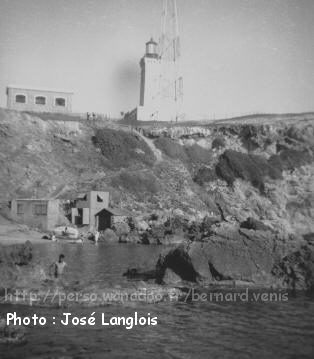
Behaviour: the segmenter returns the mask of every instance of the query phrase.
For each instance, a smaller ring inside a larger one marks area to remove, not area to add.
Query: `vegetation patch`
[[[100,148],[102,153],[111,164],[114,167],[128,167],[133,164],[140,162],[150,166],[154,165],[155,159],[154,154],[145,142],[138,136],[129,132],[112,130],[113,129],[96,129],[93,140],[94,144]]]
[[[142,198],[147,194],[153,195],[158,193],[160,189],[159,183],[156,177],[152,173],[145,171],[130,172],[126,171],[122,171],[118,176],[113,179],[111,185],[114,187],[121,187],[130,192],[136,195],[137,197]]]
[[[229,185],[233,184],[236,178],[240,178],[249,182],[263,193],[266,186],[264,182],[266,177],[269,177],[273,179],[281,179],[281,170],[273,166],[264,158],[260,156],[247,154],[231,150],[227,150],[220,156],[218,164],[216,166],[216,174],[221,178],[225,180]]]
[[[226,142],[224,138],[222,137],[217,137],[213,140],[212,145],[212,149],[220,149],[225,147],[226,146]]]
[[[277,168],[277,169],[281,171],[286,170],[292,170],[294,169],[310,163],[313,162],[314,159],[308,151],[299,151],[292,149],[284,149],[277,155],[273,155],[269,160],[270,165]]]
[[[188,157],[189,161],[190,164],[195,167],[195,166],[198,167],[202,165],[209,165],[212,161],[212,159],[211,152],[196,144],[193,145],[188,147],[185,147],[185,151]]]
[[[155,142],[156,147],[161,150],[164,154],[173,159],[177,159],[184,163],[190,170],[193,169],[198,168],[203,165],[207,165],[211,163],[212,159],[211,152],[196,144],[189,146],[182,146],[169,138],[165,137],[159,137]]]
[[[188,157],[184,149],[184,147],[167,137],[159,137],[159,138],[155,140],[155,146],[163,152],[164,154],[173,159],[178,159],[182,161],[183,163],[187,163],[188,161]]]
[[[206,167],[201,167],[196,174],[193,179],[197,184],[202,185],[206,183],[212,182],[218,179],[215,169],[210,168]]]

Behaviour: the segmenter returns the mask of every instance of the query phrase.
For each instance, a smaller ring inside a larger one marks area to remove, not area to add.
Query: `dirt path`
[[[162,161],[163,160],[162,156],[162,152],[157,148],[156,147],[153,141],[153,140],[150,139],[146,137],[141,133],[138,131],[134,130],[136,134],[140,136],[146,143],[152,151],[154,154],[156,158],[156,163],[158,163]]]

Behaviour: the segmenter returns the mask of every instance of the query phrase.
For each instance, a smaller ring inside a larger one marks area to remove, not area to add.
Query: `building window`
[[[17,205],[17,214],[19,215],[24,214],[24,208],[23,204],[19,203]]]
[[[15,102],[18,103],[26,103],[26,96],[24,95],[19,94],[21,95],[16,95],[15,98]]]
[[[47,215],[47,204],[35,204],[33,207],[33,214],[36,215]]]
[[[56,98],[55,100],[55,104],[56,106],[60,106],[65,107],[66,102],[65,99],[66,98]]]
[[[103,201],[103,200],[98,194],[97,197],[97,202],[98,202],[102,203]]]
[[[35,97],[35,104],[40,105],[45,105],[46,103],[46,97],[42,96],[39,96]]]

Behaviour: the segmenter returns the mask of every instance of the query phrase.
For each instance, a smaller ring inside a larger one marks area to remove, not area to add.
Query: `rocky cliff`
[[[258,117],[214,123],[192,124],[132,127],[112,122],[88,122],[70,117],[60,118],[0,110],[0,201],[5,204],[12,197],[37,195],[42,197],[73,198],[77,192],[94,189],[111,191],[111,204],[131,211],[136,220],[131,229],[144,231],[144,243],[158,243],[187,240],[189,250],[184,251],[190,256],[190,251],[202,250],[206,255],[206,278],[226,278],[265,282],[276,272],[283,282],[287,283],[286,277],[289,268],[283,264],[300,257],[295,253],[309,253],[302,246],[311,246],[314,230],[314,114]]]

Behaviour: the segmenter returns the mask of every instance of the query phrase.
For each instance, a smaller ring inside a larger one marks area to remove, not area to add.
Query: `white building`
[[[161,63],[158,54],[157,47],[157,43],[152,39],[146,43],[146,51],[144,57],[140,60],[141,74],[140,97],[140,104],[137,109],[137,120],[144,121],[149,121],[158,120],[158,117],[160,105],[160,85],[161,67]]]
[[[9,85],[6,90],[7,98],[7,108],[22,111],[46,112],[63,113],[72,113],[72,100],[73,92],[68,91],[64,90],[59,90],[36,88],[32,88],[25,86]]]
[[[136,121],[177,121],[180,110],[182,94],[182,77],[178,76],[179,71],[177,62],[162,58],[158,52],[158,44],[152,39],[146,43],[146,50],[144,55],[140,62],[141,73],[140,92],[140,101],[138,107],[125,115],[125,118],[131,122]]]

